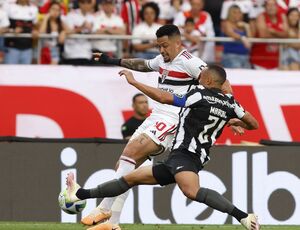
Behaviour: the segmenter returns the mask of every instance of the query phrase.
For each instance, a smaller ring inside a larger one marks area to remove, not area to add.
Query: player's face
[[[163,56],[164,62],[169,62],[173,60],[181,50],[181,42],[180,37],[175,37],[177,36],[172,37],[164,36],[157,39],[157,44],[160,54]]]
[[[136,113],[142,116],[148,115],[147,114],[149,110],[148,101],[146,97],[144,96],[139,96],[135,98],[135,103],[134,101],[133,107]]]

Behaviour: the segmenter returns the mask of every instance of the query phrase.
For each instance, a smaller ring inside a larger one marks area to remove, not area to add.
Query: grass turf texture
[[[223,230],[221,229],[228,230],[243,230],[244,228],[240,226],[232,225],[153,225],[131,224],[125,224],[121,226],[123,230]],[[38,222],[40,223],[34,222],[0,222],[0,230],[82,230],[87,229],[83,225],[77,224],[68,224],[54,223]],[[273,230],[300,230],[300,226],[269,226],[263,225],[260,229]]]

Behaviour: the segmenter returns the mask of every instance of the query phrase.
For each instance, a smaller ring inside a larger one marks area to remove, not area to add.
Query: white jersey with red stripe
[[[183,95],[188,92],[192,85],[198,85],[198,79],[203,68],[205,68],[207,64],[204,61],[188,52],[188,51],[184,49],[170,62],[164,62],[162,55],[158,55],[156,58],[145,61],[149,68],[160,73],[158,81],[158,88],[162,90],[167,91],[171,93],[179,95]],[[164,115],[169,117],[178,121],[179,117],[180,108],[171,105],[163,104],[156,102],[155,101],[153,110],[151,115],[158,115],[156,116]]]

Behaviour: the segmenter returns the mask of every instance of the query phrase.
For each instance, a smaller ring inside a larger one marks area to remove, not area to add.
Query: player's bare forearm
[[[240,119],[232,119],[227,123],[230,125],[232,125],[239,126],[248,130],[253,130],[258,129],[259,125],[257,121],[250,113],[246,111],[244,117]]]
[[[161,103],[166,104],[173,104],[173,94],[161,90],[144,84],[137,81],[135,81],[131,84],[135,87],[142,92],[148,96],[152,99]]]
[[[125,76],[126,79],[128,83],[132,85],[145,94],[154,100],[165,104],[173,104],[174,99],[173,98],[173,94],[161,90],[144,84],[135,80],[135,79],[132,72],[128,70],[124,69],[126,70],[121,70],[119,73],[120,76]]]
[[[231,126],[239,126],[245,129],[249,130],[250,128],[246,123],[240,120],[235,118],[236,119],[232,119],[227,123]]]
[[[153,71],[147,65],[145,60],[144,59],[140,59],[136,58],[137,59],[121,59],[121,66],[129,69],[144,72],[149,72]]]

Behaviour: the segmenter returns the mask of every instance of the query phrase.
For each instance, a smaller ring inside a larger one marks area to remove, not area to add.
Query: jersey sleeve
[[[193,89],[187,93],[187,94],[183,96],[179,96],[174,94],[173,99],[174,99],[173,104],[174,106],[183,107],[191,107],[189,108],[195,107],[198,105],[202,98],[201,88],[200,91],[198,87],[194,89]]]
[[[204,62],[204,61],[197,57],[194,56],[186,62],[185,63],[185,67],[188,74],[195,79],[198,79],[202,70],[208,65]]]
[[[150,69],[154,71],[159,71],[159,64],[161,61],[160,59],[163,57],[160,55],[156,56],[155,58],[148,60],[146,60],[146,64],[148,67]]]
[[[239,119],[243,118],[244,114],[245,116],[245,111],[243,107],[235,100],[234,101],[234,106],[235,104],[234,111],[236,115]]]

